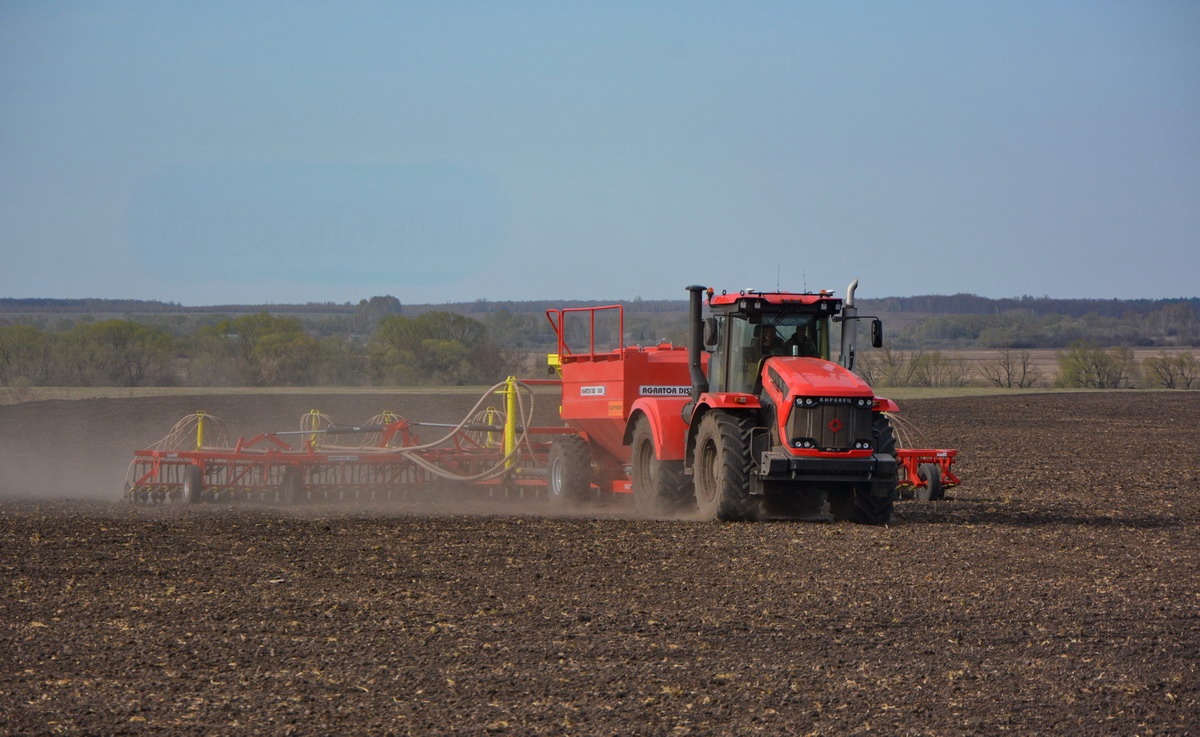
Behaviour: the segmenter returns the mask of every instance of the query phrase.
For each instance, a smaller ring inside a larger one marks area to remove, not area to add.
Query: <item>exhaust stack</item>
[[[686,288],[689,293],[689,319],[690,333],[688,349],[689,369],[692,387],[691,398],[691,405],[695,404],[699,399],[701,395],[709,390],[708,380],[702,368],[701,353],[703,349],[704,329],[702,313],[703,305],[702,300],[706,287],[699,285],[691,285]]]
[[[841,319],[842,330],[839,363],[848,370],[853,370],[855,359],[855,351],[857,332],[857,308],[854,303],[855,292],[859,283],[856,277],[847,287],[846,296],[843,303]]]

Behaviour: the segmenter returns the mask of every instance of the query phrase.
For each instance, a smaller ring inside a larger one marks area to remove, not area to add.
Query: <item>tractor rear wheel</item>
[[[188,465],[183,468],[182,491],[183,501],[188,504],[198,503],[202,501],[203,489],[203,473],[200,467],[195,465]]]
[[[548,484],[550,499],[555,506],[564,507],[574,507],[586,501],[591,493],[591,452],[587,441],[578,435],[568,435],[555,440],[551,447],[548,463]]]
[[[631,471],[635,507],[642,514],[653,517],[677,514],[683,510],[693,498],[690,481],[684,473],[682,461],[666,461],[658,459],[649,420],[643,414],[636,422],[632,440]]]
[[[701,419],[695,440],[694,461],[695,494],[699,513],[703,519],[732,521],[741,520],[755,520],[760,516],[761,500],[750,496],[750,475],[751,469],[750,434],[754,424],[753,419],[719,410],[711,410]]]

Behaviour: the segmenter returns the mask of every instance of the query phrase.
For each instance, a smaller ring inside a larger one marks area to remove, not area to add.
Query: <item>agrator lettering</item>
[[[638,393],[642,396],[675,397],[682,397],[689,396],[691,392],[691,386],[683,385],[685,386],[641,386]]]

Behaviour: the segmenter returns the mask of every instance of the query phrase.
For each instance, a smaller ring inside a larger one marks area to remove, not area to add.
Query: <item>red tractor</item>
[[[742,292],[714,294],[713,289],[690,285],[690,340],[686,349],[663,342],[651,347],[625,346],[619,324],[613,348],[598,346],[599,324],[613,315],[623,324],[621,307],[575,308],[547,312],[558,335],[558,354],[550,358],[562,377],[562,418],[579,434],[560,437],[551,448],[548,469],[551,499],[578,502],[598,488],[632,492],[638,509],[655,516],[699,514],[702,519],[750,520],[776,516],[833,518],[878,525],[889,522],[898,482],[896,439],[886,413],[898,410],[894,402],[877,396],[853,371],[858,315],[853,300],[857,281],[851,284],[845,302],[829,293]],[[834,324],[841,323],[840,360],[829,359]],[[872,318],[872,345],[882,345],[880,320]]]

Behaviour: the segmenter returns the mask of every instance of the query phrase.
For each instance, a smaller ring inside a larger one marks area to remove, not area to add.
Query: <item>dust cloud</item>
[[[193,396],[35,401],[0,406],[0,499],[70,499],[123,502],[127,474],[135,450],[147,448],[166,435],[179,419],[200,410],[223,421],[230,441],[268,431],[298,430],[301,418],[315,409],[344,424],[358,424],[384,411],[419,422],[456,423],[472,409],[479,397],[475,394],[379,394],[209,394]],[[542,516],[635,517],[630,499],[607,499],[576,510],[557,508],[535,490],[505,492],[483,488],[434,487],[404,500],[345,500],[314,502],[293,507],[270,505],[288,515],[353,514],[510,515]],[[560,425],[556,402],[538,402],[534,424],[546,426]],[[431,428],[420,433],[422,440],[435,440],[444,430]]]

